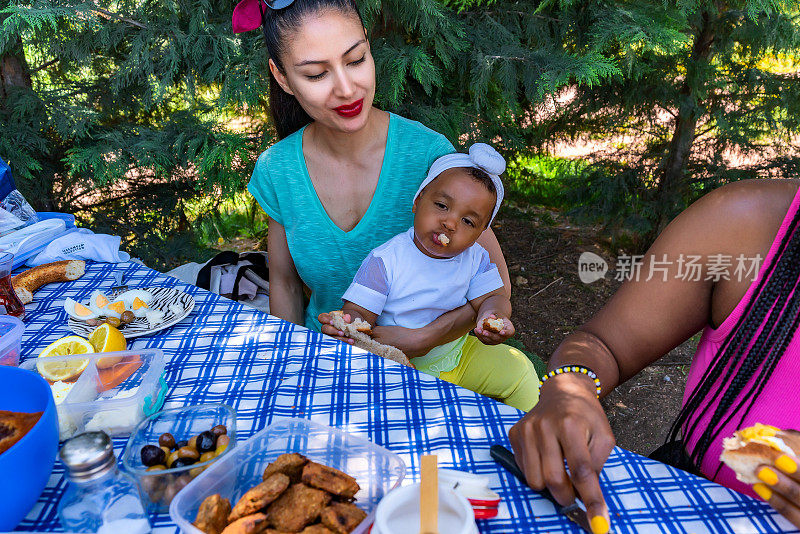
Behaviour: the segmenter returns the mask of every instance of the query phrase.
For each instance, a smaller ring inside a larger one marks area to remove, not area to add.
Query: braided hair
[[[327,10],[336,10],[345,15],[357,17],[364,27],[363,21],[355,0],[296,0],[287,7],[280,9],[265,7],[259,2],[262,18],[262,29],[268,54],[280,72],[285,73],[282,59],[285,51],[287,42],[300,27],[307,16]],[[270,111],[279,139],[283,139],[313,121],[294,96],[284,91],[270,71]]]
[[[722,431],[732,420],[737,419],[737,429],[748,414],[776,367],[800,323],[800,291],[797,286],[800,281],[800,210],[797,210],[777,250],[739,320],[720,346],[711,365],[693,390],[671,428],[667,441],[674,441],[681,430],[684,443],[697,436],[697,442],[689,456],[694,466],[700,466],[712,443],[719,438]],[[698,424],[704,411],[719,398],[719,402],[707,426],[700,431]],[[720,473],[721,461],[713,477]]]

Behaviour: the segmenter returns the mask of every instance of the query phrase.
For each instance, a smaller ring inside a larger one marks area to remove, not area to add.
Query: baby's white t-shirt
[[[414,242],[414,231],[413,227],[406,232],[399,234],[375,249],[366,257],[342,299],[352,302],[378,315],[377,325],[395,325],[411,328],[422,328],[444,313],[459,307],[471,300],[503,287],[503,282],[496,266],[490,261],[488,252],[477,242],[453,258],[432,258],[420,251]]]

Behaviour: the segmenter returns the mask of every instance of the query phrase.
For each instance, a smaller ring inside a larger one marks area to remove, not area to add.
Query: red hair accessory
[[[292,4],[294,0],[243,0],[238,3],[234,9],[232,19],[233,33],[240,33],[254,30],[259,28],[262,24],[262,8],[260,2],[264,4],[267,8],[277,10],[285,8]]]

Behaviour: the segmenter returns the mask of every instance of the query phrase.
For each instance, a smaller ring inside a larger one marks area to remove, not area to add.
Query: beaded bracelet
[[[542,377],[539,384],[539,390],[547,380],[557,375],[568,373],[578,373],[586,375],[593,380],[596,386],[596,392],[598,399],[601,392],[601,383],[595,372],[583,366],[567,365],[556,368]]]

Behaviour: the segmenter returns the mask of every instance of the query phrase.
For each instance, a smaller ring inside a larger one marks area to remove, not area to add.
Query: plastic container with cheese
[[[54,356],[30,359],[23,362],[20,367],[42,375],[50,383],[56,403],[59,422],[59,439],[64,440],[80,432],[101,430],[112,436],[128,436],[140,421],[159,410],[163,404],[167,389],[163,376],[164,360],[162,351],[158,349],[144,349],[144,350],[68,356]],[[85,368],[77,375],[58,381],[49,380],[44,365],[50,366],[64,364],[74,368],[76,360],[80,362],[78,368],[82,367],[82,359],[87,360]]]

